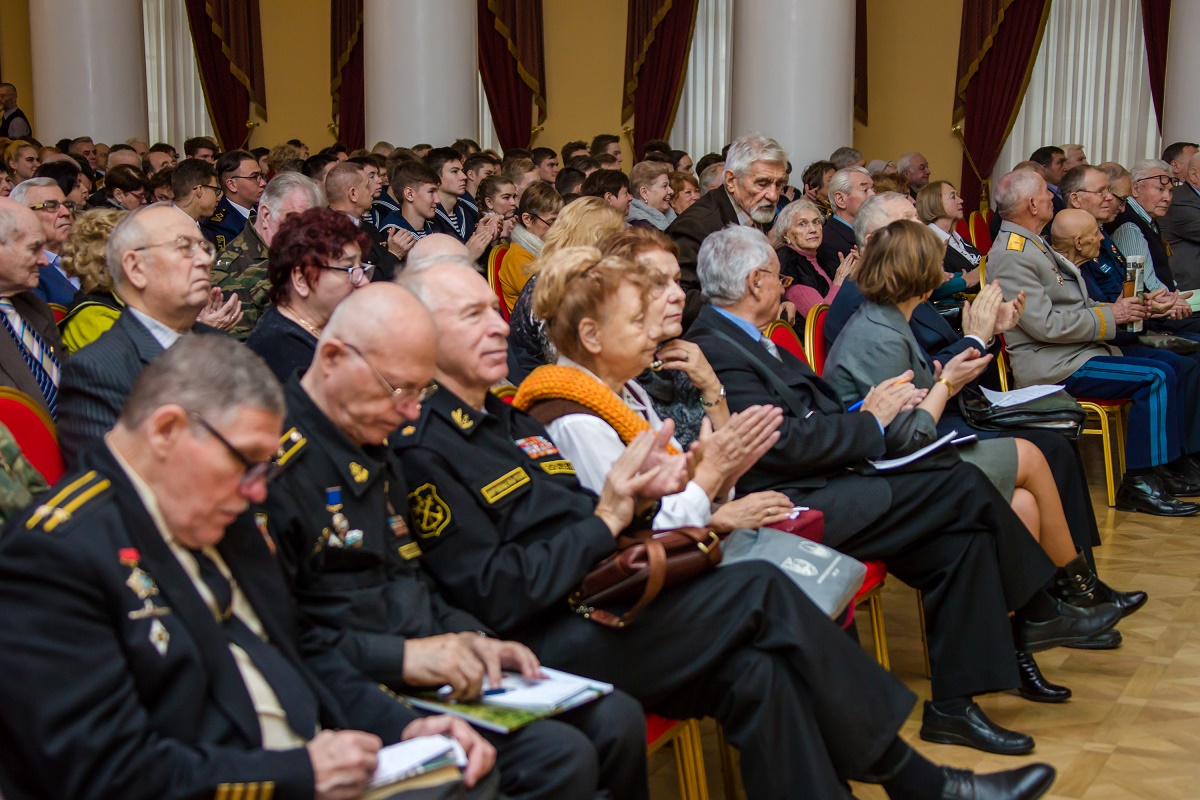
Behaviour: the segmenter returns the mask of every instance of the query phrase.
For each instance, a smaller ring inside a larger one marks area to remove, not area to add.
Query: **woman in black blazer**
[[[933,293],[931,300],[936,303],[949,298],[960,292],[977,291],[980,281],[979,273],[985,257],[955,231],[954,226],[963,216],[963,203],[954,186],[947,181],[938,180],[930,182],[918,192],[916,202],[918,217],[947,245],[943,262],[943,271],[951,276]]]

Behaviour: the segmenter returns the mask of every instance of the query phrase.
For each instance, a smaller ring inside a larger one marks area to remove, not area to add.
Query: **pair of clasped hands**
[[[1163,287],[1140,297],[1136,295],[1120,298],[1111,305],[1115,323],[1122,324],[1147,319],[1182,319],[1190,316],[1192,312],[1188,299],[1192,296],[1193,292],[1169,292]]]

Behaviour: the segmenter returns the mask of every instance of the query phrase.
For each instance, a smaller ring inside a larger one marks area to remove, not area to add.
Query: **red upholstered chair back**
[[[53,313],[56,323],[60,323],[68,315],[68,308],[58,303],[50,303],[49,306]]]
[[[766,327],[765,335],[779,348],[786,351],[803,360],[807,361],[804,349],[799,336],[791,325],[786,320],[776,320]]]
[[[489,254],[487,268],[487,277],[489,284],[499,299],[501,313],[506,322],[510,319],[511,310],[506,304],[498,273],[503,259],[509,248],[508,246],[495,246]]]
[[[990,208],[983,211],[975,211],[957,222],[955,226],[956,232],[983,254],[987,255],[991,248],[992,242],[990,231],[990,224],[994,212]]]
[[[827,313],[829,309],[828,304],[819,304],[811,309],[806,320],[805,341],[805,351],[808,356],[808,364],[818,376],[822,375],[826,356],[826,350],[824,334]]]
[[[22,453],[32,466],[40,472],[48,483],[52,485],[62,476],[64,469],[61,453],[58,445],[56,426],[45,409],[31,397],[15,389],[0,386],[0,420],[12,434]]]

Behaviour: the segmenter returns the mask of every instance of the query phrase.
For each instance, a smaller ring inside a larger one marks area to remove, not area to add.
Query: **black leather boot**
[[[1016,655],[1020,677],[1020,685],[1018,689],[1020,696],[1033,702],[1052,703],[1059,703],[1064,702],[1072,696],[1072,692],[1069,688],[1049,682],[1042,674],[1032,654],[1018,651]]]
[[[1055,594],[1066,603],[1083,608],[1089,608],[1104,603],[1111,603],[1119,607],[1123,618],[1141,608],[1149,598],[1144,591],[1118,592],[1102,582],[1087,562],[1082,552],[1078,552],[1076,557],[1066,565],[1057,570],[1055,578]]]

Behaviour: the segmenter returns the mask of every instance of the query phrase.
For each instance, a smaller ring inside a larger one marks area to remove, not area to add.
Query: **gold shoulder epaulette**
[[[28,530],[39,528],[46,532],[51,532],[60,525],[69,521],[88,502],[102,495],[111,485],[110,481],[94,471],[89,471],[65,486],[46,502],[38,506],[24,525]]]
[[[294,426],[281,436],[279,448],[277,452],[277,466],[282,467],[288,463],[298,452],[302,450],[307,443],[307,439]]]
[[[223,783],[218,785],[213,800],[272,800],[275,789],[275,783],[271,781],[261,782],[233,783]]]
[[[1020,235],[1011,232],[1010,234],[1006,249],[1012,251],[1021,251],[1025,248],[1026,238]]]

